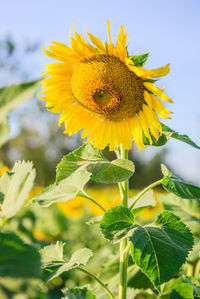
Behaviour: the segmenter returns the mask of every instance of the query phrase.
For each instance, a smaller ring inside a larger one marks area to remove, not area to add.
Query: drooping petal
[[[105,46],[100,40],[100,39],[91,34],[87,32],[87,34],[92,43],[103,53],[107,52],[106,51]]]
[[[112,42],[110,30],[110,23],[107,19],[107,27],[109,40],[108,49],[108,53],[112,55],[114,51],[114,46]]]
[[[170,119],[170,117],[171,116],[167,115],[173,113],[167,109],[159,100],[156,96],[152,95],[150,95],[150,96],[152,100],[153,107],[154,109],[160,117],[168,119]]]
[[[143,83],[146,88],[150,91],[158,96],[161,100],[166,101],[172,103],[174,102],[163,92],[163,91],[153,84],[148,82],[145,82]]]

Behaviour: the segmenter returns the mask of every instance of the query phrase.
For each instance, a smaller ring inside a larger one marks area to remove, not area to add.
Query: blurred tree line
[[[47,185],[52,183],[55,178],[55,172],[56,166],[60,161],[62,157],[82,144],[80,133],[70,137],[63,134],[63,128],[58,127],[58,116],[47,111],[44,103],[35,97],[10,113],[9,120],[11,127],[11,133],[8,142],[0,148],[0,161],[5,165],[12,167],[14,161],[18,159],[23,160],[29,160],[33,162],[37,172],[37,177],[36,181],[37,185]],[[0,42],[0,88],[4,85],[32,80],[34,71],[32,67],[36,56],[41,54],[41,46],[39,42],[29,43],[19,48],[16,42],[11,37],[7,37]],[[141,188],[160,178],[161,176],[160,164],[164,161],[166,154],[166,150],[162,149],[149,161],[145,161],[135,156],[135,148],[129,153],[129,158],[135,162],[136,172],[130,181],[130,188]],[[115,153],[104,149],[104,155],[109,159],[115,159]],[[38,78],[41,76],[38,71]]]

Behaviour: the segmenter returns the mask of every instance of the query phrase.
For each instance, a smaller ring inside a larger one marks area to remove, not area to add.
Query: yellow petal
[[[170,70],[169,68],[169,64],[168,64],[164,66],[156,69],[150,70],[151,78],[157,78],[162,77],[168,74]]]
[[[82,48],[80,47],[79,43],[70,36],[70,42],[73,49],[80,57],[85,57],[86,55],[84,54],[86,54]]]
[[[88,55],[86,56],[91,56],[95,54],[96,54],[96,50],[90,45],[86,43],[86,42],[83,38],[83,37],[76,33],[75,29],[75,25],[73,23],[73,29],[74,35],[80,49],[81,50],[85,52],[85,56]]]
[[[143,83],[146,88],[150,91],[158,96],[161,100],[173,103],[173,102],[163,91],[153,84],[148,82],[145,82]]]
[[[112,42],[110,30],[110,23],[107,19],[107,27],[109,40],[108,49],[109,54],[111,54],[112,55],[114,50],[114,46]]]
[[[144,94],[144,98],[149,107],[152,107],[152,100],[150,95],[149,92],[148,93],[145,89]]]
[[[101,52],[105,53],[106,51],[105,46],[100,40],[100,39],[89,33],[87,33],[88,36],[92,43],[100,50],[101,50]]]
[[[120,26],[120,31],[117,39],[115,51],[114,51],[116,56],[117,55],[120,59],[124,61],[127,56],[126,41],[127,43],[127,32],[125,27],[124,26]]]
[[[153,106],[153,107],[160,117],[168,119],[169,119],[171,118],[167,115],[169,114],[173,113],[172,112],[165,108],[165,107],[159,100],[156,96],[152,95],[150,95],[152,100]]]
[[[137,67],[133,65],[129,64],[131,65],[128,65],[129,69],[136,73],[135,74],[143,79],[158,78],[167,75],[169,71],[169,64],[160,68],[155,69],[151,70],[147,70],[147,69],[141,67]]]
[[[132,71],[139,77],[143,79],[147,79],[150,78],[149,71],[150,70],[147,70],[141,67],[137,67],[133,65],[129,64],[128,63],[128,68]]]
[[[158,119],[151,109],[151,108],[144,104],[143,106],[143,110],[145,117],[146,118],[150,129],[153,135],[156,139],[157,141],[159,137],[160,136],[159,131],[162,132],[162,128],[160,123]]]
[[[145,136],[149,139],[150,145],[152,145],[152,141],[151,136],[149,132],[149,127],[146,119],[143,112],[141,111],[139,111],[139,120],[145,135],[147,135]]]
[[[140,149],[144,149],[145,151],[145,147],[143,143],[143,133],[139,120],[137,116],[135,116],[132,120],[132,131],[133,137],[139,149],[140,151]]]

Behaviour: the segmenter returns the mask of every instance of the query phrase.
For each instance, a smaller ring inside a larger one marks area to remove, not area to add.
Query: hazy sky
[[[74,21],[77,32],[84,32],[85,26],[89,32],[98,36],[104,41],[107,37],[106,26],[106,20],[110,19],[112,36],[116,39],[120,25],[126,25],[128,33],[128,45],[129,53],[142,53],[150,51],[151,55],[146,67],[155,68],[170,63],[171,71],[167,77],[160,80],[158,86],[166,86],[165,92],[174,100],[174,104],[169,104],[168,108],[174,112],[171,120],[163,122],[182,133],[188,134],[194,141],[200,144],[200,95],[198,89],[200,85],[200,0],[143,0],[133,1],[104,0],[98,1],[80,0],[76,1],[60,0],[0,0],[0,39],[9,33],[19,43],[25,40],[33,41],[40,40],[46,48],[51,40],[55,40],[69,44],[69,31]],[[172,139],[167,146],[168,150],[167,162],[181,175],[186,178],[200,183],[200,152],[186,145]],[[42,51],[37,61],[38,65],[33,67],[33,77],[39,77],[48,59]],[[147,156],[153,150],[149,149],[145,152],[140,150],[139,155]]]

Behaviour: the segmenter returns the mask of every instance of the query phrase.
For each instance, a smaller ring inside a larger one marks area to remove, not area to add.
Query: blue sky
[[[74,21],[77,32],[84,32],[85,26],[89,32],[98,36],[103,40],[107,39],[106,20],[110,19],[112,36],[116,38],[120,25],[126,25],[128,33],[128,48],[130,53],[142,53],[150,51],[151,55],[146,65],[147,68],[155,68],[170,63],[171,71],[169,75],[158,82],[158,87],[166,86],[165,92],[174,100],[174,104],[167,105],[174,113],[171,120],[164,122],[171,127],[182,133],[188,134],[194,141],[200,144],[200,94],[198,90],[200,83],[200,11],[200,0],[150,0],[130,1],[106,0],[97,1],[39,0],[0,0],[1,17],[0,22],[0,37],[10,34],[18,43],[28,40],[32,41],[39,40],[46,48],[51,40],[57,40],[64,43],[69,44],[69,31]],[[189,180],[200,184],[200,152],[174,140],[167,145],[168,151],[167,161],[177,173]],[[38,55],[37,64],[33,66],[34,72],[30,71],[34,77],[38,77],[49,60],[42,51]],[[137,155],[143,155],[146,159],[158,150],[149,149],[145,152],[141,151]]]

